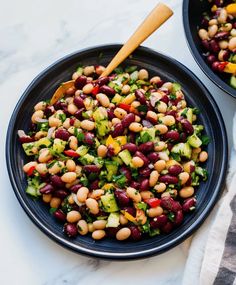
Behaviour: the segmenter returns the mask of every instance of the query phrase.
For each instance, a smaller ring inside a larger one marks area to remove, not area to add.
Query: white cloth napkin
[[[183,285],[213,285],[236,285],[236,114],[233,120],[233,131],[234,147],[231,153],[230,162],[230,167],[228,173],[226,186],[223,195],[208,218],[203,225],[192,238],[182,282]],[[190,243],[186,241],[187,245]]]

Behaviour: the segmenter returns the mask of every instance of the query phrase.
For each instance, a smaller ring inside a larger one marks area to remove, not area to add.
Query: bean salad
[[[206,11],[203,16],[198,33],[199,36],[202,41],[202,46],[204,50],[205,50],[203,54],[213,71],[220,73],[228,74],[228,80],[231,87],[236,88],[236,5],[235,1],[219,0],[207,0],[211,3],[211,7],[210,11]]]
[[[119,67],[108,77],[99,77],[105,68],[100,66],[79,66],[72,76],[72,80],[64,83],[65,88],[64,97],[51,106],[50,101],[42,101],[36,104],[31,119],[29,131],[18,130],[19,140],[28,159],[23,168],[27,178],[26,193],[32,197],[40,199],[47,204],[50,212],[55,218],[55,222],[62,223],[62,229],[65,235],[71,238],[81,235],[91,234],[93,240],[100,240],[106,237],[115,238],[120,241],[127,240],[135,241],[161,234],[167,234],[182,223],[185,216],[194,211],[197,201],[195,194],[200,183],[207,180],[207,171],[204,166],[208,158],[206,147],[211,140],[204,132],[204,126],[198,122],[199,109],[188,106],[180,84],[176,82],[165,82],[158,76],[149,76],[147,69],[138,69],[137,66]]]

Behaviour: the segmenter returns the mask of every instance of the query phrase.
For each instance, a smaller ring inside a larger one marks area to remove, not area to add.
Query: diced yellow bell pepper
[[[224,71],[224,72],[234,74],[236,74],[236,64],[235,63],[227,62],[229,63],[225,66]]]
[[[112,183],[107,183],[103,185],[102,188],[103,190],[107,191],[113,188],[114,188],[114,184]]]
[[[236,3],[234,3],[227,5],[226,8],[227,13],[232,15],[235,16],[236,16]]]
[[[217,10],[217,6],[215,5],[213,5],[211,9],[211,12],[216,12]]]
[[[171,159],[167,161],[166,162],[166,168],[170,168],[168,167],[175,165],[180,165],[178,162],[172,159]]]
[[[128,95],[122,100],[121,104],[122,103],[127,104],[131,104],[136,98],[135,94],[133,93],[132,93]]]
[[[135,217],[134,217],[126,211],[122,211],[123,215],[124,213],[125,218],[131,222],[136,223],[136,221]]]
[[[117,141],[113,139],[111,135],[109,135],[106,141],[106,146],[110,146],[109,145],[114,149],[114,153],[117,154],[119,153],[121,149],[120,145]]]
[[[127,136],[119,136],[114,139],[114,140],[119,143],[120,146],[125,145],[127,142]]]

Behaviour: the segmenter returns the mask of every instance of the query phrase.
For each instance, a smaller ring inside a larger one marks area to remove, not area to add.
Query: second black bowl
[[[232,88],[229,84],[229,75],[224,73],[216,74],[207,63],[202,54],[203,54],[204,50],[202,48],[201,41],[198,35],[198,31],[202,18],[204,12],[210,11],[210,7],[213,6],[206,0],[202,1],[198,0],[183,0],[183,21],[185,32],[186,38],[191,52],[196,61],[205,74],[219,87],[224,91],[236,98],[236,89]]]
[[[159,75],[166,81],[178,82],[182,85],[183,91],[189,104],[198,108],[202,112],[199,116],[199,122],[205,126],[206,132],[211,138],[212,141],[208,147],[209,158],[206,166],[209,172],[209,177],[206,183],[201,183],[196,193],[198,201],[196,209],[193,213],[186,216],[183,224],[168,235],[162,235],[136,242],[129,241],[121,242],[114,240],[106,239],[99,241],[95,241],[89,236],[79,236],[74,239],[70,239],[63,234],[61,224],[57,223],[49,212],[47,206],[41,202],[32,199],[26,195],[25,190],[27,185],[25,176],[22,170],[22,167],[26,160],[26,158],[17,137],[17,130],[22,129],[27,131],[34,105],[39,101],[50,98],[61,82],[68,80],[73,72],[79,64],[85,65],[96,64],[100,64],[107,65],[117,51],[120,49],[121,45],[108,45],[95,47],[77,52],[60,60],[41,73],[28,87],[17,104],[10,121],[7,135],[6,150],[6,157],[8,170],[11,182],[16,195],[23,208],[31,219],[44,233],[57,242],[66,247],[80,253],[103,258],[122,259],[130,259],[139,258],[161,253],[175,246],[184,240],[196,230],[206,218],[216,202],[219,196],[225,180],[227,165],[227,138],[224,123],[218,108],[214,100],[208,91],[196,77],[185,67],[175,60],[149,49],[142,47],[138,48],[131,57],[124,62],[124,65],[136,65],[140,68],[145,68],[149,71],[150,76]]]

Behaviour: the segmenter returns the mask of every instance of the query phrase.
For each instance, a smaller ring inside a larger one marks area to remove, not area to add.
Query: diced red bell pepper
[[[228,64],[228,62],[220,62],[218,66],[218,70],[221,72],[223,72],[225,68]]]
[[[94,87],[91,93],[95,96],[96,95],[99,93],[99,86],[97,85],[95,86]]]
[[[79,155],[76,151],[72,150],[65,150],[64,153],[65,154],[70,157],[76,157],[74,158],[79,157]]]
[[[26,172],[27,176],[31,176],[33,173],[36,167],[35,166],[31,166],[27,172],[27,174]]]
[[[122,103],[121,102],[118,106],[118,107],[123,109],[124,110],[129,112],[131,108],[131,105]]]
[[[152,208],[154,208],[159,206],[161,202],[161,199],[155,198],[151,198],[144,201]]]

